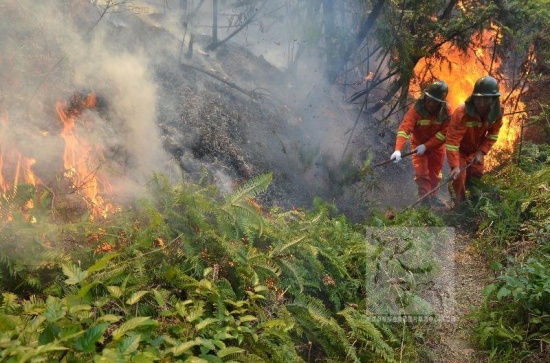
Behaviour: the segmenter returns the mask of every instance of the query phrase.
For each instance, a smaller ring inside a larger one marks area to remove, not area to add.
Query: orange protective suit
[[[497,140],[499,131],[502,125],[502,120],[503,108],[499,105],[496,106],[501,110],[493,118],[492,123],[482,119],[475,111],[474,105],[462,104],[453,112],[446,136],[446,149],[448,162],[451,170],[459,165],[462,170],[473,159],[479,150],[486,155]],[[465,172],[461,172],[457,178],[453,180],[454,197],[455,204],[459,203],[465,199],[466,185],[471,179],[478,179],[482,177],[484,169],[484,164],[474,164],[467,168]]]
[[[395,150],[401,151],[405,144],[410,138],[411,144],[411,150],[422,144],[426,145],[426,152],[422,155],[413,154],[412,158],[419,197],[423,196],[438,186],[441,179],[441,172],[443,165],[445,154],[444,143],[446,130],[449,124],[450,107],[445,103],[442,102],[440,112],[430,116],[423,108],[421,103],[424,99],[420,98],[415,104],[408,109],[398,130],[395,146]]]

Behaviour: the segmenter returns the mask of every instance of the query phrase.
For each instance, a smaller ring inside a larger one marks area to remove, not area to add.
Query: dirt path
[[[437,331],[433,344],[430,348],[434,351],[434,363],[479,363],[486,362],[487,358],[477,350],[471,341],[472,329],[474,325],[473,319],[467,316],[476,307],[482,303],[482,290],[491,281],[491,273],[477,251],[473,248],[471,236],[463,233],[457,227],[455,245],[455,292],[456,304],[455,308],[456,322],[443,323]]]
[[[475,223],[464,216],[467,210],[456,211],[450,210],[435,212],[445,221],[447,226],[455,228],[454,253],[454,302],[455,322],[444,322],[434,332],[434,336],[429,338],[428,348],[432,351],[433,363],[480,363],[487,362],[487,357],[478,351],[471,339],[472,335],[472,330],[475,324],[474,320],[468,316],[473,310],[481,305],[483,300],[482,291],[492,281],[493,273],[487,266],[486,262],[474,245],[474,237],[470,231]],[[416,185],[412,177],[413,171],[409,161],[398,165],[391,165],[385,169],[380,170],[381,180],[385,180],[376,192],[381,201],[380,206],[389,206],[398,211],[416,201]],[[450,196],[445,186],[439,194],[439,198],[450,206]],[[444,169],[444,175],[448,175],[448,169]],[[397,189],[401,193],[394,193]]]

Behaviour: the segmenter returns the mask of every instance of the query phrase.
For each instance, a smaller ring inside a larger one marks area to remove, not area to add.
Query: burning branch
[[[64,176],[70,181],[72,190],[82,196],[87,205],[91,208],[93,216],[105,215],[110,209],[110,205],[105,204],[100,194],[99,170],[105,163],[105,159],[99,150],[100,146],[92,144],[80,135],[77,129],[77,121],[81,121],[80,117],[85,109],[92,109],[96,107],[97,98],[95,94],[91,93],[85,96],[77,94],[73,96],[69,103],[58,101],[56,105],[56,111],[63,125],[61,136],[65,141],[65,149],[63,157],[65,172]]]
[[[17,209],[25,211],[33,207],[33,196],[36,183],[36,178],[31,169],[36,161],[35,159],[23,156],[18,147],[18,140],[9,129],[7,112],[3,112],[0,117],[0,189],[1,193],[0,198],[0,219],[11,219],[12,212]]]

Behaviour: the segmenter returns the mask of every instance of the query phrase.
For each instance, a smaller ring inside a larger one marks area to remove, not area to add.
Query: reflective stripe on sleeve
[[[457,146],[449,144],[445,144],[447,152],[448,151],[454,151],[458,152],[459,150],[459,146]]]
[[[486,137],[489,139],[496,141],[498,138],[498,133],[497,135],[493,134],[488,134]]]
[[[400,136],[405,138],[408,139],[410,138],[410,134],[409,136],[406,132],[402,131],[398,131],[397,134],[397,136]]]
[[[444,136],[441,132],[437,132],[435,136],[437,136],[435,137],[441,141],[444,141],[445,139],[445,134]]]
[[[482,123],[477,121],[469,121],[471,122],[466,122],[466,126],[469,127],[481,127],[482,125]]]

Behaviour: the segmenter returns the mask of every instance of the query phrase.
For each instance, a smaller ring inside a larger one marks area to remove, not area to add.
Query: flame
[[[515,121],[514,115],[520,115],[526,106],[519,100],[520,90],[511,90],[510,86],[497,71],[503,62],[494,52],[495,46],[501,42],[500,28],[493,26],[481,33],[475,33],[471,39],[471,47],[464,51],[459,49],[448,42],[443,44],[438,55],[430,58],[423,58],[416,66],[414,70],[415,76],[410,85],[411,94],[415,97],[420,96],[422,89],[435,79],[443,80],[449,85],[449,93],[447,100],[453,110],[471,95],[475,81],[485,75],[490,74],[500,80],[499,85],[501,96],[501,102],[505,101],[503,123],[498,139],[486,159],[486,166],[488,170],[499,164],[495,155],[510,154],[520,135],[520,123]]]
[[[109,189],[108,183],[101,177],[100,170],[101,166],[105,159],[101,150],[101,146],[92,144],[84,137],[80,133],[76,126],[78,120],[84,125],[86,116],[82,113],[86,109],[92,109],[96,107],[97,103],[96,95],[92,93],[84,97],[78,96],[74,96],[70,103],[58,100],[56,104],[56,110],[60,120],[63,124],[63,129],[61,135],[65,142],[65,147],[63,157],[65,171],[64,176],[71,181],[72,189],[77,193],[82,196],[92,213],[92,217],[106,216],[106,214],[112,212],[112,206],[104,201],[100,193],[100,178],[103,189]]]
[[[73,193],[81,196],[91,214],[92,219],[100,216],[105,217],[114,211],[113,206],[102,199],[101,192],[109,193],[111,189],[106,176],[102,171],[102,166],[105,162],[101,144],[90,142],[86,136],[91,134],[86,127],[92,124],[91,113],[83,112],[87,109],[94,109],[97,105],[96,95],[92,93],[85,96],[76,95],[68,102],[58,100],[55,105],[56,111],[63,126],[61,136],[65,143],[63,156],[64,174],[65,179],[69,181]],[[18,148],[19,137],[9,125],[7,112],[2,112],[0,118],[0,219],[12,220],[12,209],[14,205],[12,201],[17,200],[19,185],[26,184],[34,186],[44,185],[31,169],[37,161],[33,158],[25,157]],[[23,215],[28,216],[26,212],[33,207],[33,199],[27,201],[21,200],[24,204],[19,206]],[[77,124],[85,130],[78,130]]]
[[[1,137],[0,142],[0,188],[2,192],[2,197],[9,202],[16,196],[18,185],[22,183],[36,186],[36,178],[31,168],[35,164],[36,160],[32,158],[28,158],[22,155],[17,146],[17,141],[14,135],[9,128],[9,122],[7,113],[3,112],[0,116],[0,133]],[[27,210],[33,207],[33,200],[28,200],[23,207]],[[4,216],[9,220],[11,219],[11,213]]]

